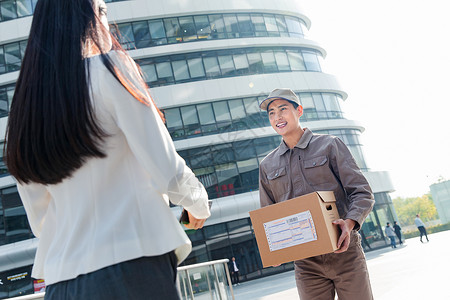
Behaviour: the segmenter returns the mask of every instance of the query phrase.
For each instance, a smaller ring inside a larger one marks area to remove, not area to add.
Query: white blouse
[[[19,193],[23,202],[32,231],[40,240],[31,277],[44,279],[47,285],[66,280],[121,262],[145,256],[159,255],[175,250],[179,263],[185,259],[191,250],[191,242],[169,208],[168,198],[174,204],[183,206],[197,218],[206,218],[210,216],[205,189],[177,153],[170,136],[153,105],[147,106],[134,99],[103,65],[100,56],[89,58],[90,69],[91,95],[96,118],[101,126],[109,135],[105,140],[103,148],[107,158],[91,158],[69,178],[58,184],[46,186],[34,183],[25,185],[18,184]],[[132,80],[137,75],[134,63],[129,60],[125,63],[118,59],[123,53],[112,51],[109,55],[123,74]]]

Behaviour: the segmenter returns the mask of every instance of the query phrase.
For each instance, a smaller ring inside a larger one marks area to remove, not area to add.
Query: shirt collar
[[[305,128],[302,136],[298,142],[294,147],[302,149],[305,149],[309,144],[313,136],[313,135],[312,131],[307,128]],[[285,143],[283,139],[280,144],[278,153],[280,156],[286,153],[289,149],[289,148]]]

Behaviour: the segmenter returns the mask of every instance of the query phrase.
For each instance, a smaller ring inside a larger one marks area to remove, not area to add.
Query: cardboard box
[[[318,191],[249,212],[253,226],[262,262],[264,267],[271,266],[333,252],[337,249],[337,243],[339,235],[338,226],[331,223],[340,218],[336,207],[334,193],[330,191]]]

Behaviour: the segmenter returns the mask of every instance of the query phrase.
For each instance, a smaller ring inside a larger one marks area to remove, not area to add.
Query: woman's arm
[[[135,99],[105,68],[101,86],[102,96],[105,100],[115,121],[125,136],[133,154],[152,177],[160,193],[168,195],[171,202],[184,207],[196,218],[203,219],[211,216],[207,203],[208,197],[205,189],[175,150],[175,146],[152,101],[147,106]],[[132,78],[128,78],[135,81],[133,77],[138,76],[133,61],[122,61],[118,52],[112,52],[111,57],[123,74]],[[140,90],[150,97],[145,89]],[[140,87],[136,81],[135,85]]]
[[[43,184],[32,183],[24,185],[17,183],[18,191],[26,212],[29,223],[33,233],[37,237],[39,237],[41,232],[42,226],[45,220],[46,215],[49,204],[51,200],[51,196]]]

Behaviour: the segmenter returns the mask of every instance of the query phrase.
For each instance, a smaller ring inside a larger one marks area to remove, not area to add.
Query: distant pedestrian
[[[419,214],[417,214],[415,220],[415,224],[417,227],[420,233],[420,240],[423,244],[423,242],[422,238],[424,234],[428,242],[429,241],[426,230],[425,225],[421,219],[419,218]]]
[[[238,265],[236,262],[236,261],[235,257],[232,257],[231,266],[230,265],[232,284],[235,285],[240,285],[239,274],[239,270]]]
[[[395,232],[393,228],[391,227],[389,222],[388,221],[385,230],[386,235],[388,236],[391,242],[391,247],[393,248],[397,248],[396,245],[395,236]]]
[[[402,239],[401,238],[401,227],[396,223],[398,222],[394,221],[393,230],[394,228],[395,233],[397,236],[399,240],[400,245],[404,244],[403,243]]]
[[[360,229],[359,234],[361,235],[361,239],[363,247],[365,246],[366,247],[369,249],[372,249],[370,245],[367,240],[365,235],[363,229]]]

